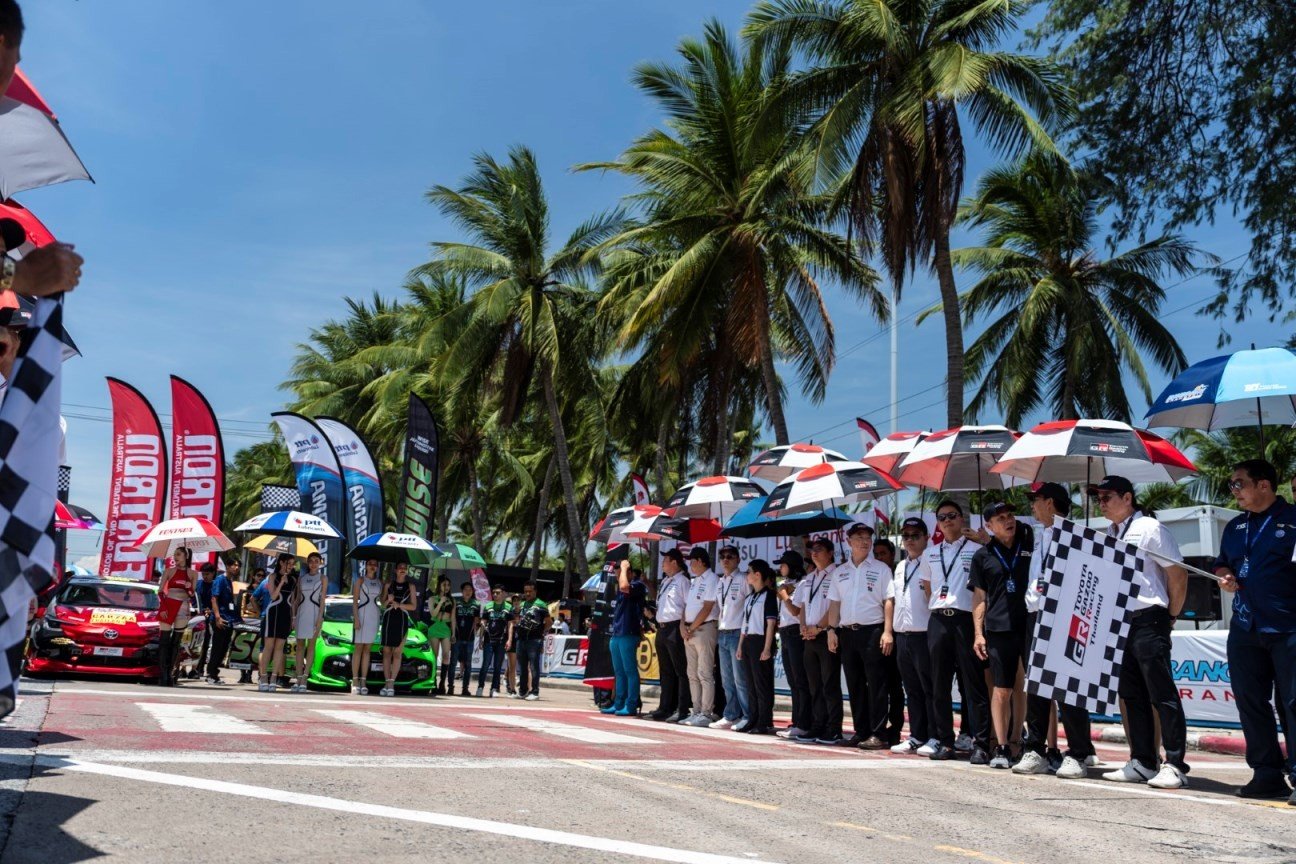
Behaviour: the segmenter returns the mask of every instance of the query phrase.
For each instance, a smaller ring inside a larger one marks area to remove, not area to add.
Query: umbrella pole
[[[1266,458],[1265,451],[1265,438],[1263,430],[1263,421],[1261,401],[1258,396],[1256,400],[1257,406],[1257,430],[1259,442],[1259,455],[1261,459]]]
[[[1091,479],[1092,455],[1086,458],[1086,480],[1084,488],[1082,490],[1082,497],[1084,501],[1085,519],[1086,527],[1089,523],[1091,514],[1090,510],[1091,504],[1091,499],[1089,493],[1089,487],[1092,481]]]

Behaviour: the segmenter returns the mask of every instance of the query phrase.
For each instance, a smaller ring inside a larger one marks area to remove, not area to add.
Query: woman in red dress
[[[172,554],[176,566],[165,570],[162,576],[159,588],[160,601],[159,618],[159,685],[164,686],[175,686],[179,681],[173,670],[176,662],[181,638],[190,618],[191,606],[197,575],[190,567],[190,554],[188,549],[181,547]]]

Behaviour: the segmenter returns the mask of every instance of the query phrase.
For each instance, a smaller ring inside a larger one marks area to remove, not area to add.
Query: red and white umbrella
[[[59,530],[103,530],[102,522],[89,511],[74,505],[66,505],[61,501],[55,500],[55,528]]]
[[[611,511],[590,533],[590,540],[611,545],[636,541],[651,541],[672,540],[688,543],[710,542],[719,538],[722,526],[714,519],[700,518],[673,518],[663,508],[652,505],[637,505]]]
[[[13,199],[0,202],[0,225],[4,226],[7,255],[17,261],[32,250],[55,242],[55,238],[33,213]],[[10,239],[18,242],[9,243]]]
[[[673,494],[664,508],[668,515],[677,518],[714,518],[726,520],[750,501],[765,496],[765,490],[754,481],[740,477],[718,475],[704,478],[684,485]]]
[[[922,431],[915,432],[897,432],[883,438],[873,445],[859,461],[894,475],[897,467],[929,433]]]
[[[641,533],[648,530],[656,519],[663,516],[663,508],[653,505],[637,505],[613,510],[592,529],[589,535],[591,541],[608,544],[626,543],[632,538],[627,532]]]
[[[899,465],[894,477],[903,483],[945,491],[983,491],[987,489],[1003,489],[1017,484],[1015,478],[1002,474],[995,474],[990,471],[1020,434],[1000,425],[964,426],[933,433],[924,438]]]
[[[893,494],[902,489],[902,484],[885,472],[861,462],[844,461],[840,462],[826,462],[806,469],[779,483],[770,493],[760,515],[776,516],[784,513],[824,509],[866,499],[874,499]]]
[[[1011,446],[993,469],[994,473],[1013,476],[1031,482],[1089,483],[1108,475],[1120,475],[1135,483],[1156,482],[1175,482],[1195,474],[1197,470],[1190,460],[1167,440],[1154,434],[1117,421],[1081,419],[1040,424],[1027,432]]]
[[[16,71],[13,80],[0,100],[0,199],[7,199],[16,193],[72,180],[91,180],[90,176],[63,133],[51,108],[21,71]]]
[[[827,462],[843,462],[848,460],[839,452],[808,443],[794,443],[789,445],[781,445],[765,451],[754,458],[746,470],[749,475],[776,483],[806,468]]]
[[[170,558],[178,548],[187,548],[193,553],[221,552],[233,549],[235,544],[224,535],[216,525],[209,520],[199,517],[185,517],[159,522],[144,535],[135,548],[151,558]]]

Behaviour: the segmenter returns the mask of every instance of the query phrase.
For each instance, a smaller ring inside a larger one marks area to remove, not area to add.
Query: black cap
[[[925,535],[929,535],[929,529],[926,523],[923,519],[916,517],[908,517],[901,523],[901,534],[907,529],[919,529]]]
[[[804,570],[804,559],[799,553],[793,550],[788,550],[774,563],[779,564],[786,564],[791,568]]]
[[[1067,516],[1071,510],[1071,500],[1066,490],[1062,485],[1052,482],[1044,483],[1036,483],[1031,486],[1026,497],[1030,500],[1041,498],[1051,500],[1059,513]]]
[[[1120,494],[1134,494],[1134,489],[1133,485],[1127,478],[1116,475],[1110,475],[1105,477],[1097,484],[1090,487],[1090,492],[1103,491],[1110,491]]]
[[[737,555],[741,554],[738,547],[732,544],[724,544],[717,551],[718,555],[728,552],[732,552]]]
[[[984,520],[988,520],[1003,513],[1015,513],[1015,508],[1009,502],[999,501],[991,504],[985,507],[982,514]]]
[[[859,533],[867,533],[871,536],[875,534],[874,529],[866,524],[862,523],[854,523],[846,530],[846,536],[849,537]]]
[[[710,556],[706,549],[700,546],[693,546],[687,556],[688,560],[692,560],[701,561],[705,566],[709,567],[711,563]]]
[[[662,558],[669,558],[675,561],[678,566],[682,569],[685,565],[683,554],[676,548],[671,548],[662,553]]]
[[[831,540],[824,538],[818,538],[813,540],[808,544],[808,548],[812,549],[817,546],[822,546],[831,554],[834,550],[834,545]]]

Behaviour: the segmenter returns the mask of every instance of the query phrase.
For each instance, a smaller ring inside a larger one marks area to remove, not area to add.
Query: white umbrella
[[[678,518],[714,518],[726,521],[750,501],[765,496],[765,490],[754,481],[740,477],[718,475],[704,478],[684,485],[672,495],[664,508],[668,515]]]
[[[320,517],[298,511],[291,510],[262,513],[237,526],[234,530],[240,532],[252,532],[290,537],[341,539],[342,535],[331,525]]]
[[[1030,482],[1089,483],[1108,475],[1121,475],[1134,483],[1163,482],[1172,483],[1195,474],[1196,469],[1192,462],[1168,441],[1154,434],[1117,421],[1081,419],[1040,424],[1022,435],[1007,451],[991,470],[996,474],[1010,475]]]
[[[898,432],[881,439],[869,449],[859,461],[893,475],[898,466],[929,433],[922,431],[915,432]]]
[[[900,464],[894,476],[902,483],[945,491],[983,491],[987,489],[1002,489],[1018,484],[1015,479],[1003,474],[994,474],[989,471],[1020,434],[1000,425],[984,426],[964,426],[933,433],[924,438]]]
[[[861,462],[844,461],[840,462],[826,462],[806,469],[780,482],[769,495],[762,511],[763,517],[791,512],[826,509],[861,500],[874,499],[894,494],[902,488],[901,484],[887,473]]]
[[[765,451],[755,457],[747,468],[747,473],[751,476],[777,483],[806,468],[827,462],[847,462],[846,456],[838,452],[812,444],[802,443],[794,443],[789,445],[781,445]]]
[[[158,522],[141,539],[135,548],[151,558],[170,558],[178,548],[187,548],[193,553],[212,553],[230,550],[236,545],[221,532],[214,523],[202,517],[186,517]]]

